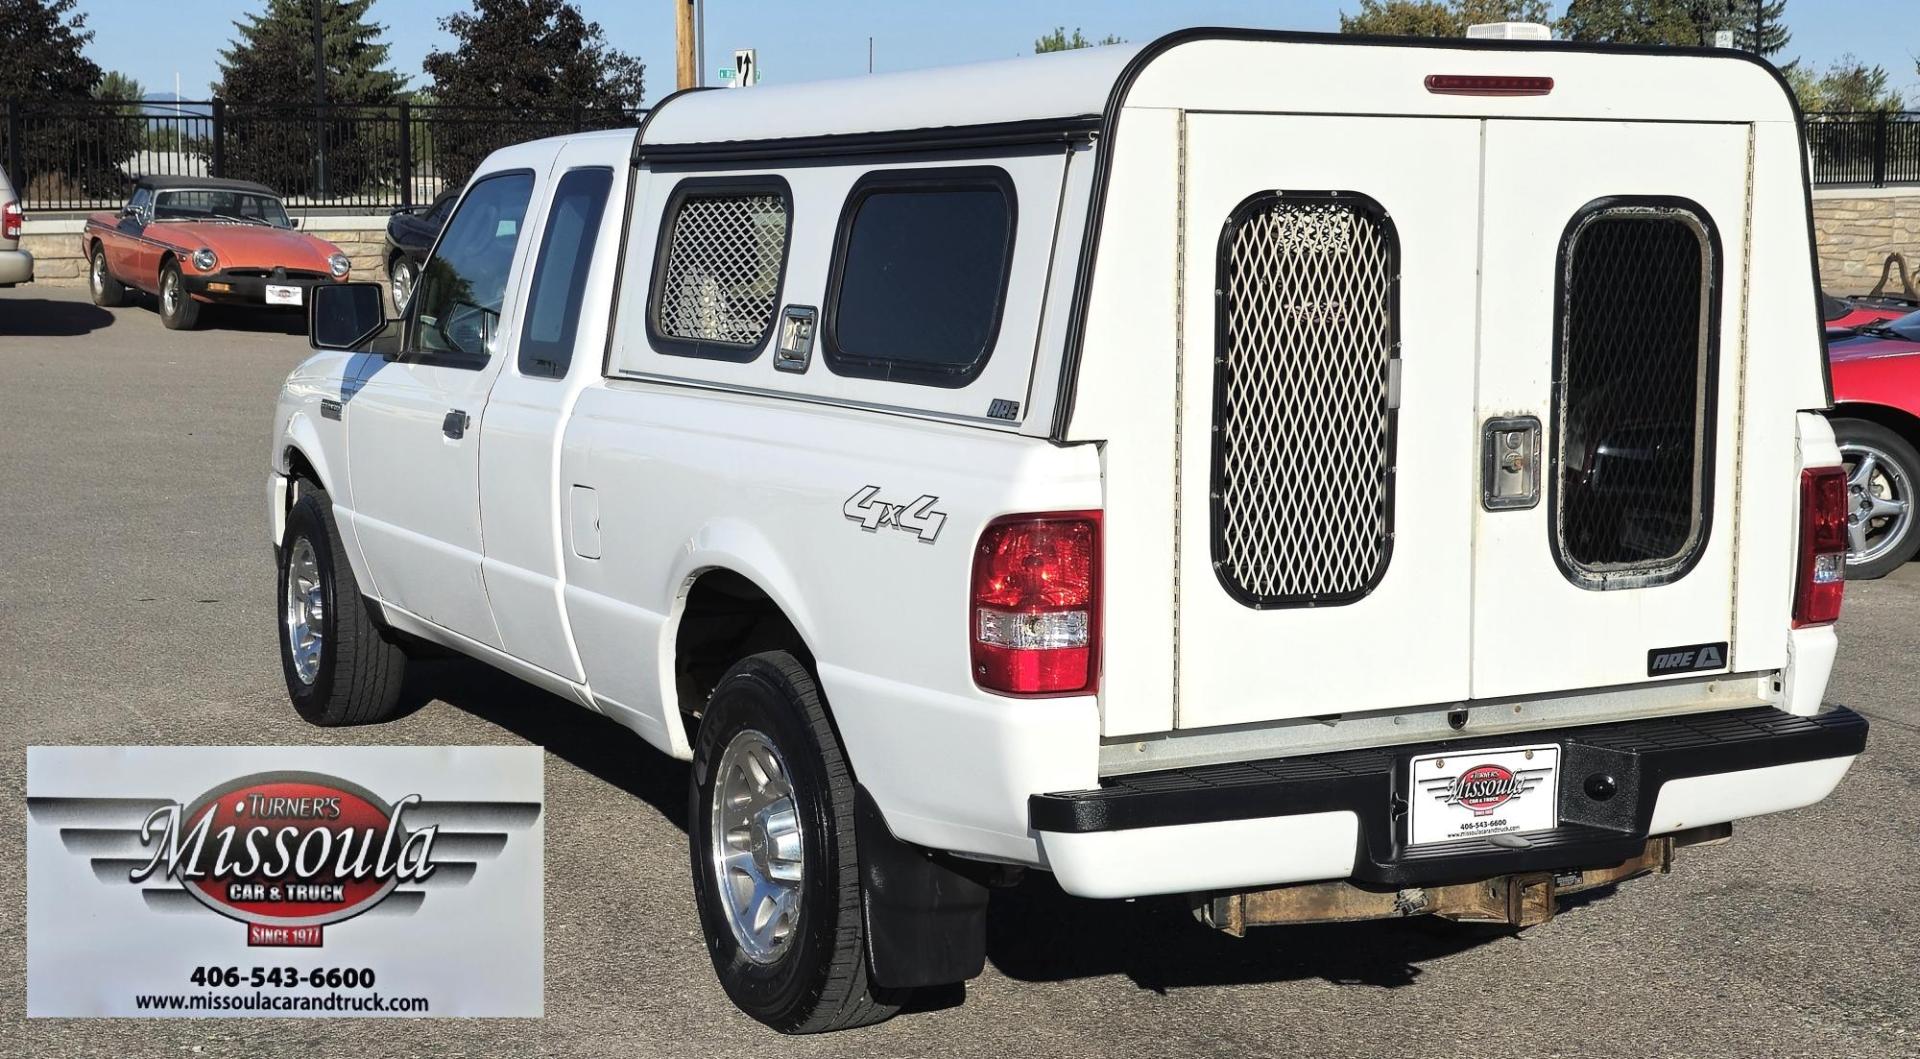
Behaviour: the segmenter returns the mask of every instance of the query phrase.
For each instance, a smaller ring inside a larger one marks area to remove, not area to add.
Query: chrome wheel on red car
[[[1848,531],[1847,576],[1856,580],[1883,577],[1909,560],[1920,547],[1920,535],[1916,535],[1914,504],[1916,482],[1920,482],[1920,454],[1899,434],[1880,424],[1862,420],[1834,420],[1835,435],[1848,475]]]

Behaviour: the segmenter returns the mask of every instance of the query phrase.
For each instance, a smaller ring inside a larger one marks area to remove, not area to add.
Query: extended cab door
[[[1519,121],[1487,122],[1477,420],[1484,427],[1474,563],[1474,698],[1613,686],[1726,670],[1731,640],[1740,393],[1749,128],[1745,125]]]
[[[389,603],[487,645],[502,647],[483,583],[479,469],[480,428],[488,394],[511,347],[516,312],[507,294],[516,284],[529,209],[539,178],[530,168],[490,174],[468,188],[421,275],[405,324],[405,353],[377,369],[345,403],[355,528],[377,591]]]
[[[1473,251],[1478,237],[1479,122],[1469,119],[1327,117],[1198,113],[1187,117],[1177,607],[1177,726],[1211,726],[1440,702],[1468,695],[1471,645],[1475,335]]]

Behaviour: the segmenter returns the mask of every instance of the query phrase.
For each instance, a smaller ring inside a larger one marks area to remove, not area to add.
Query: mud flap
[[[977,976],[984,967],[987,886],[952,867],[923,848],[895,839],[865,787],[857,787],[856,825],[869,962],[875,983],[888,988],[915,988],[959,983]]]

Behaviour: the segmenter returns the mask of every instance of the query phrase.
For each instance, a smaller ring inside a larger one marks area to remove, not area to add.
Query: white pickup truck
[[[819,1031],[885,1018],[910,990],[978,974],[988,889],[1029,868],[1083,897],[1188,895],[1200,922],[1222,929],[1425,913],[1525,926],[1552,916],[1557,896],[1668,868],[1675,846],[1726,837],[1731,821],[1823,799],[1865,746],[1866,722],[1823,703],[1841,597],[1847,487],[1829,428],[1804,155],[1794,101],[1771,68],[1734,53],[1196,30],[1149,44],[846,81],[669,96],[633,131],[544,140],[495,152],[468,184],[400,320],[384,320],[377,286],[322,287],[310,307],[312,357],[289,376],[275,415],[268,494],[280,570],[283,663],[294,706],[317,725],[369,723],[391,716],[409,651],[452,648],[613,719],[692,767],[691,870],[714,967],[741,1009],[782,1031]]]

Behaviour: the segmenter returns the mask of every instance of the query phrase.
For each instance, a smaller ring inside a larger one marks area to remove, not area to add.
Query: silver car
[[[34,262],[32,255],[20,247],[20,236],[23,223],[23,214],[18,197],[4,171],[0,171],[0,289],[31,282],[33,278]]]

